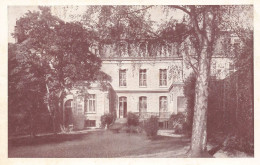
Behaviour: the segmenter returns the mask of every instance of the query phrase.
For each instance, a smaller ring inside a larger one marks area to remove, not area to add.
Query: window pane
[[[166,86],[167,84],[167,70],[165,69],[160,69],[160,74],[159,78],[160,76],[159,80],[160,78],[159,82],[160,86]]]
[[[167,97],[166,96],[162,96],[159,98],[160,106],[160,111],[167,111]]]
[[[126,86],[126,70],[119,70],[119,86]]]
[[[145,69],[138,71],[140,72],[139,75],[140,73],[139,78],[139,85],[142,86],[146,86],[146,70]]]

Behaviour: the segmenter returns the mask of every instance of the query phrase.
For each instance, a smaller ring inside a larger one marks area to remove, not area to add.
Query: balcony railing
[[[147,119],[151,117],[151,116],[155,116],[159,118],[170,118],[171,113],[169,112],[135,112],[136,115],[139,116],[140,119]]]

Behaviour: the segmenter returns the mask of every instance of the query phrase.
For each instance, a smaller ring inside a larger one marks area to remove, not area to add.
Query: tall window
[[[89,94],[85,100],[85,113],[95,113],[96,111],[96,99],[95,94]]]
[[[166,96],[162,96],[159,98],[160,104],[160,112],[166,112],[167,110],[167,97]]]
[[[123,118],[127,117],[127,98],[125,97],[119,97],[119,118]]]
[[[139,97],[139,112],[146,112],[147,110],[147,97],[143,96],[141,97]]]
[[[146,73],[146,69],[141,69],[139,72],[139,86],[147,86],[147,81],[146,76],[147,78]]]
[[[186,98],[182,96],[178,96],[177,99],[177,112],[179,113],[180,112],[184,112],[187,104],[187,102]]]
[[[119,70],[119,86],[121,87],[125,87],[126,85],[126,70]]]
[[[76,101],[76,106],[77,114],[83,114],[84,112],[84,97],[82,96],[77,96]]]
[[[160,69],[160,81],[159,79],[160,83],[159,81],[160,86],[167,86],[167,70],[165,69]]]

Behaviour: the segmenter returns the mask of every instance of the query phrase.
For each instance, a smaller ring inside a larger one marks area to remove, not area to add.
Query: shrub
[[[113,114],[109,113],[107,114],[105,114],[101,116],[101,127],[104,128],[107,126],[108,129],[110,125],[114,122],[115,118],[115,116]]]
[[[183,113],[177,113],[179,114],[175,114],[171,115],[171,116],[169,120],[170,128],[172,128],[175,132],[176,133],[181,133],[179,134],[184,133],[188,131],[187,120],[187,115]]]
[[[136,114],[129,112],[127,118],[127,122],[128,126],[138,126],[139,124],[139,118]]]
[[[148,137],[149,137],[153,138],[157,136],[158,128],[159,130],[158,122],[158,118],[155,116],[151,116],[146,122],[145,120],[144,127],[145,131]]]
[[[142,132],[142,128],[139,126],[129,126],[126,128],[126,132],[129,133],[141,133]]]

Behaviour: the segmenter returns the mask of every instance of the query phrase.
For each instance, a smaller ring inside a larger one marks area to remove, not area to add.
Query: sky
[[[14,32],[14,28],[17,20],[27,12],[30,10],[31,11],[39,11],[38,6],[9,6],[8,9],[8,42],[14,43],[15,41],[11,34]],[[65,21],[70,21],[75,20],[79,21],[77,18],[83,14],[87,7],[88,6],[52,6],[52,11],[53,15],[55,15],[59,17]],[[177,19],[182,19],[183,15],[183,13],[179,11],[180,12],[176,11],[167,13],[163,11],[163,7],[161,6],[155,6],[147,10],[151,16],[151,20],[155,22],[154,26],[152,27],[156,30],[159,26],[160,24],[172,18]],[[77,16],[73,18],[69,15],[72,15]],[[68,12],[65,12],[64,8],[68,9],[66,11]]]

